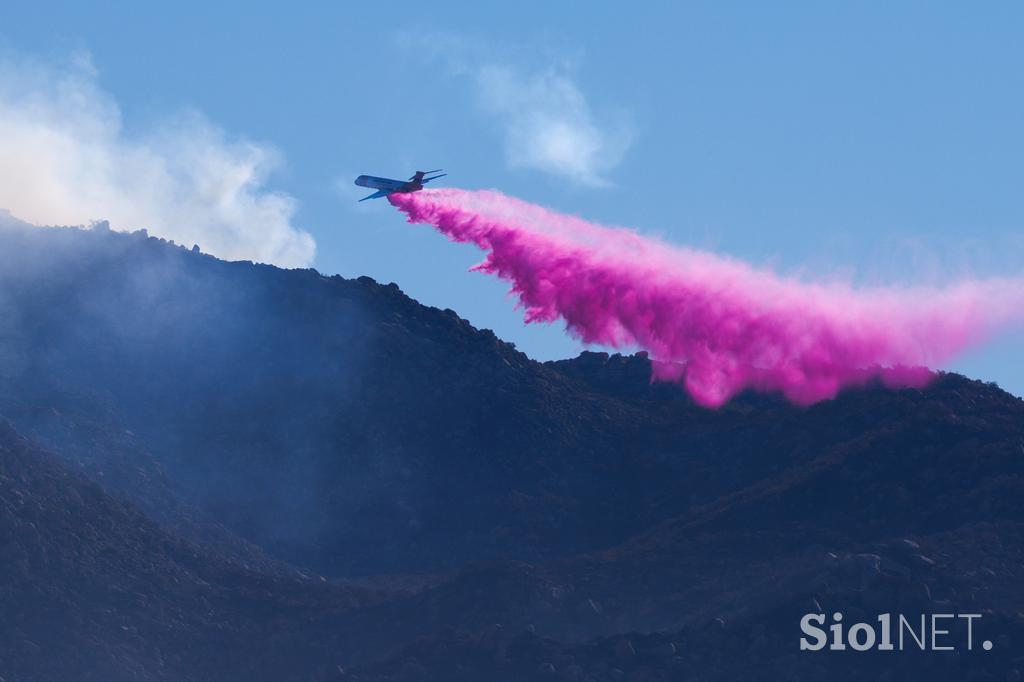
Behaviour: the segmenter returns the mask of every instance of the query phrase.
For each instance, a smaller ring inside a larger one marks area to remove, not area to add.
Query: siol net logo
[[[972,651],[974,647],[974,621],[981,618],[981,614],[924,614],[908,617],[902,614],[883,613],[877,617],[877,623],[858,622],[844,628],[843,613],[837,612],[832,614],[832,623],[825,629],[826,615],[821,613],[806,613],[799,622],[802,635],[799,642],[801,651],[846,651],[864,652],[869,650],[890,651],[918,650],[923,651]],[[994,645],[989,639],[980,643],[983,650],[990,651]]]

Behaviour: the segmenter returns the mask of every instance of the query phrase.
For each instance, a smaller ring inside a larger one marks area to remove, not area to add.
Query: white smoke
[[[152,233],[188,245],[198,243],[204,251],[228,259],[245,259],[292,267],[310,265],[316,251],[313,237],[291,225],[296,203],[291,196],[265,189],[265,181],[280,160],[272,148],[245,140],[233,139],[198,113],[180,113],[139,134],[126,133],[117,101],[99,87],[96,72],[87,56],[77,56],[61,68],[24,60],[0,57],[0,206],[19,218],[35,224],[79,225],[106,218],[114,230],[146,228]]]

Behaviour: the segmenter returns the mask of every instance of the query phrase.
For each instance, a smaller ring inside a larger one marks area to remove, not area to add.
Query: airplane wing
[[[383,189],[374,193],[359,200],[359,202],[365,201],[365,200],[378,198],[385,197],[392,192]]]

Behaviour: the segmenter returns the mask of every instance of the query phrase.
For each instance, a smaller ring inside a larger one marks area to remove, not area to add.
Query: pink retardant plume
[[[968,281],[942,288],[854,288],[845,284],[815,284],[789,278],[708,253],[670,246],[627,229],[600,226],[491,191],[445,189],[390,195],[389,200],[413,222],[430,224],[454,241],[473,243],[488,254],[476,269],[508,280],[525,309],[526,322],[564,320],[569,332],[587,344],[647,350],[652,358],[655,379],[681,382],[698,403],[717,407],[745,388],[781,392],[795,403],[808,404],[835,396],[842,387],[860,384],[877,377],[890,386],[921,386],[933,375],[926,367],[940,367],[968,347],[983,341],[997,328],[1020,319],[1024,305],[1024,283],[1017,278]]]

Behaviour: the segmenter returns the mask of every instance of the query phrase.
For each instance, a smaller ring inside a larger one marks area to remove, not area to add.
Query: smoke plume
[[[717,407],[745,388],[781,392],[795,403],[808,404],[835,396],[841,388],[879,378],[889,385],[924,385],[932,375],[929,368],[940,368],[962,351],[985,340],[994,330],[1024,317],[1024,281],[1015,278],[965,281],[940,288],[856,288],[844,283],[812,283],[786,277],[713,254],[668,245],[626,229],[600,226],[490,191],[445,189],[392,195],[389,200],[413,222],[430,224],[454,241],[473,243],[488,254],[476,269],[509,280],[524,309],[527,322],[564,320],[569,332],[587,344],[647,350],[653,360],[655,379],[680,381],[700,404]]]
[[[142,228],[188,246],[196,242],[205,251],[226,259],[249,259],[290,267],[309,265],[316,254],[313,237],[293,224],[296,201],[289,195],[267,189],[266,182],[280,160],[273,147],[230,136],[198,113],[186,112],[169,116],[141,130],[127,128],[117,101],[100,87],[98,76],[87,55],[79,55],[65,68],[0,55],[0,207],[33,224],[81,225],[106,218],[113,229],[130,231]]]

